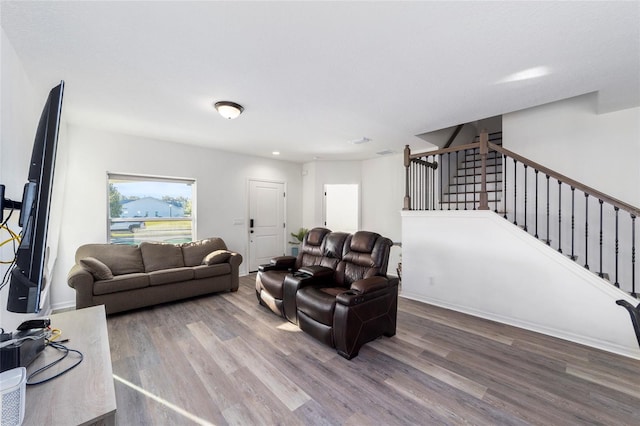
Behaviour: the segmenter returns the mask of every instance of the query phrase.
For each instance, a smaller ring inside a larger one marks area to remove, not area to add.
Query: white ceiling
[[[371,158],[384,149],[400,152],[406,143],[419,150],[431,145],[414,135],[596,91],[600,113],[640,105],[640,1],[568,2],[180,2],[19,2],[1,1],[1,25],[33,84],[43,92],[63,78],[66,82],[64,117],[67,122],[130,134],[270,157],[273,150],[281,151],[280,159],[299,161]],[[237,120],[223,120],[211,106],[218,99],[241,103],[246,110]],[[529,80],[505,82],[509,75],[533,67],[547,67],[550,74]],[[348,142],[366,137],[372,141],[358,146]]]

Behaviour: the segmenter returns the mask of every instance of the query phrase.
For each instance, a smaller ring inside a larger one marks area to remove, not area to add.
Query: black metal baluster
[[[422,210],[425,210],[424,201],[424,175],[425,167],[422,163],[419,168],[419,177],[418,177],[420,189],[419,187],[419,195],[420,205],[422,206]]]
[[[635,269],[636,271],[635,264],[635,221],[636,217],[633,213],[631,216],[632,222],[632,273],[632,290],[631,294],[633,297],[637,297],[637,295],[635,289]]]
[[[504,189],[505,189],[503,196],[504,208],[504,216],[503,214],[504,219],[508,219],[507,210],[507,204],[506,206],[507,200],[507,163],[506,158],[507,158],[506,154],[503,154],[504,185]]]
[[[460,176],[460,165],[458,155],[459,151],[456,151],[455,154],[456,171],[458,179]],[[455,195],[456,201],[456,210],[459,210],[459,182],[457,186],[456,184],[456,191]],[[464,173],[463,181],[466,182],[466,170]]]
[[[528,191],[527,184],[527,165],[523,164],[524,169],[523,174],[524,172],[524,231],[528,231],[527,222],[527,195]]]
[[[444,166],[440,167],[440,185],[439,183],[440,189],[440,210],[444,210],[443,205],[444,201],[443,192],[444,183],[443,176],[443,172]],[[443,156],[441,153],[440,158],[440,163],[442,166],[443,162]]]
[[[514,215],[514,219],[513,224],[517,226],[517,160],[513,158],[514,164]]]
[[[473,196],[472,198],[473,206],[473,210],[476,210],[477,203],[476,198],[476,159],[475,148],[473,151],[473,179],[472,192]]]
[[[546,244],[550,246],[550,203],[549,182],[550,176],[546,174]]]
[[[417,170],[418,164],[414,162],[412,169],[413,191],[412,198],[414,201],[414,206],[415,204],[417,210],[420,210],[420,206],[418,200],[417,193],[418,195],[417,188]]]
[[[465,169],[465,179],[463,187],[464,197],[464,210],[467,210],[467,193],[466,189],[467,181],[466,177],[467,173],[467,150],[465,150],[464,153],[464,161],[465,166],[464,171]]]
[[[434,168],[432,171],[432,210],[436,210],[436,198],[435,194],[436,190],[436,172]],[[439,163],[436,160],[436,159],[435,155],[433,159],[434,163],[434,167],[436,167],[437,168]]]
[[[588,258],[588,210],[589,194],[585,192],[585,263],[584,267],[589,271]]]
[[[575,261],[576,260],[575,251],[575,214],[575,187],[572,186],[571,189],[571,259]]]
[[[431,200],[431,196],[432,178],[433,178],[432,174],[432,170],[430,165],[432,160],[431,157],[427,157],[428,163],[426,171],[427,179],[427,188],[425,194],[425,203],[427,207],[427,210],[432,210],[432,205],[430,201]]]
[[[535,228],[535,237],[539,239],[538,230],[538,177],[539,171],[536,169],[534,169],[535,175]]]
[[[561,201],[562,185],[561,187],[562,183],[559,179],[558,182],[558,204],[559,202],[558,211],[558,223],[559,227],[558,232],[558,252],[562,254],[561,238],[561,234],[562,230],[561,221],[562,203]]]
[[[497,177],[498,173],[497,157],[496,151],[492,151],[494,154],[495,171],[494,180],[494,212],[498,214],[498,181]],[[500,166],[500,170],[502,173],[502,163]],[[501,195],[502,193],[502,187],[501,189]]]
[[[456,178],[452,175],[451,158],[451,153],[447,153],[449,166],[449,181],[450,179],[449,185],[448,206],[448,210],[451,210],[451,196],[452,198],[451,189],[451,179],[452,179]]]
[[[618,275],[619,245],[619,208],[614,206],[615,216],[615,280],[614,285],[619,288],[620,287]]]
[[[599,240],[599,271],[598,275],[602,278],[604,277],[603,268],[603,200],[599,199],[599,215],[600,215],[599,219],[600,223]]]

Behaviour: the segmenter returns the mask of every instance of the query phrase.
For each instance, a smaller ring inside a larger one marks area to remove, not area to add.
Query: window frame
[[[113,244],[128,244],[113,241],[111,228],[113,223],[124,222],[133,222],[174,221],[181,221],[190,220],[191,224],[191,232],[190,241],[195,241],[197,233],[197,190],[195,178],[180,177],[162,176],[142,174],[115,172],[106,172],[106,211],[107,215],[106,222],[106,242]],[[168,217],[144,217],[143,220],[135,220],[136,218],[111,218],[110,187],[111,183],[118,180],[125,181],[130,181],[186,184],[191,186],[191,215],[176,218]],[[156,239],[139,239],[139,241],[134,241],[133,244],[137,244],[142,241],[159,241]]]

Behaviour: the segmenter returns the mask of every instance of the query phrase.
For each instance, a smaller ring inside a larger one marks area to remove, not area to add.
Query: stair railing
[[[478,142],[455,147],[413,154],[407,145],[404,152],[405,182],[404,210],[492,210],[524,230],[613,284],[636,297],[636,248],[637,218],[640,213],[639,208],[623,202],[489,141],[489,133],[482,132]],[[489,183],[488,175],[494,176]]]

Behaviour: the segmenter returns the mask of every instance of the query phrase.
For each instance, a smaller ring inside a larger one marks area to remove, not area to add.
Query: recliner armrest
[[[353,282],[349,290],[339,294],[336,297],[336,302],[343,305],[348,306],[357,305],[366,301],[378,298],[379,297],[388,295],[392,286],[386,277],[379,276],[375,276]]]
[[[329,277],[334,275],[334,269],[328,267],[317,265],[313,265],[311,266],[303,266],[299,268],[298,272],[302,273],[307,274],[316,278]]]
[[[386,277],[378,276],[371,277],[359,280],[352,283],[350,289],[355,290],[363,294],[373,292],[377,290],[385,289],[389,287],[389,281]]]
[[[295,266],[296,257],[292,256],[280,256],[272,258],[269,264],[259,265],[259,271],[262,272],[270,270],[292,270]]]

